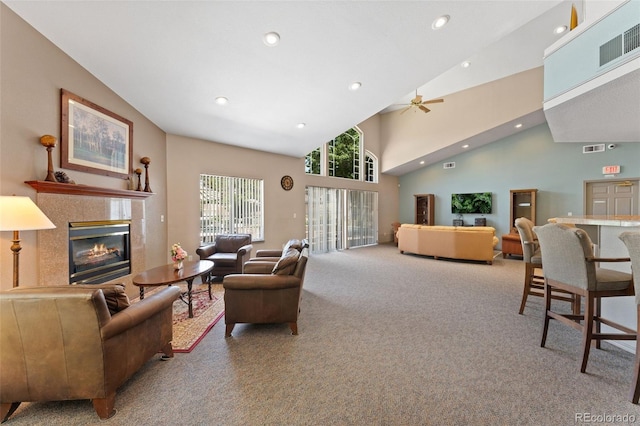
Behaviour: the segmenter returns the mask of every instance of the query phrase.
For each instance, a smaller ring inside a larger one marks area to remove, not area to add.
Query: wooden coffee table
[[[183,269],[175,270],[172,264],[157,267],[143,272],[137,275],[133,279],[133,284],[139,287],[140,299],[144,299],[144,287],[154,287],[168,285],[183,281],[187,282],[187,301],[189,318],[193,318],[192,297],[192,284],[195,278],[209,273],[214,268],[214,262],[207,260],[200,260],[196,261],[187,261],[183,262]],[[180,298],[183,300],[184,293]]]

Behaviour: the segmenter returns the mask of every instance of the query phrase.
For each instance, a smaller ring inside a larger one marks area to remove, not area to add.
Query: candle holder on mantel
[[[52,157],[52,149],[55,147],[57,140],[54,136],[50,135],[45,135],[40,138],[40,143],[46,148],[48,155],[48,162],[47,175],[45,181],[53,182],[57,182],[56,178],[54,174],[53,164]]]
[[[150,163],[150,161],[149,157],[142,157],[140,161],[144,166],[145,168],[145,183],[144,192],[150,192],[151,194],[152,190],[150,189],[149,180],[148,167]]]
[[[137,186],[136,191],[142,191],[141,183],[141,179],[142,169],[138,168],[136,168],[135,171],[134,171],[137,176]]]

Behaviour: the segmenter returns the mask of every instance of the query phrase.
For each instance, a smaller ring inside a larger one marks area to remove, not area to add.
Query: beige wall
[[[39,138],[46,133],[60,138],[60,89],[64,88],[134,122],[133,153],[133,168],[141,167],[138,160],[144,156],[150,157],[150,186],[155,194],[144,201],[146,238],[145,243],[145,266],[149,268],[169,262],[169,244],[180,241],[193,256],[199,241],[199,206],[198,181],[200,173],[262,178],[265,182],[265,242],[256,243],[256,249],[279,247],[291,237],[303,237],[305,230],[305,212],[304,189],[306,185],[373,190],[379,192],[379,242],[391,241],[391,223],[398,219],[398,178],[380,175],[380,183],[376,184],[305,175],[303,159],[250,150],[174,135],[167,135],[110,89],[47,40],[4,5],[0,3],[0,195],[28,195],[36,202],[36,192],[23,181],[45,179],[47,163],[46,150],[39,144]],[[26,286],[39,284],[37,232],[22,232],[21,283]],[[11,233],[3,232],[0,236],[0,289],[10,288],[12,279]],[[70,170],[64,170],[76,183],[108,188],[126,189],[124,180]],[[375,116],[358,125],[364,133],[366,148],[380,159],[380,118]],[[294,188],[288,192],[281,189],[280,178],[288,174],[294,178]],[[54,151],[54,168],[60,171],[59,144]]]
[[[280,248],[289,238],[300,238],[305,236],[305,186],[333,187],[379,191],[379,241],[384,242],[392,241],[391,224],[398,217],[398,179],[393,176],[380,176],[380,183],[376,184],[324,177],[305,175],[304,170],[304,159],[268,153],[174,135],[167,135],[168,176],[167,190],[170,202],[168,209],[168,234],[170,243],[180,242],[187,251],[194,256],[199,243],[199,177],[200,173],[263,179],[265,195],[265,242],[254,242],[254,251],[263,248]],[[375,116],[358,125],[364,134],[365,146],[375,155],[379,155],[379,117]],[[295,184],[291,191],[284,191],[279,184],[283,175],[291,175]]]
[[[384,159],[381,170],[385,171],[414,160],[418,157],[433,153],[448,146],[497,127],[518,117],[522,117],[540,109],[542,104],[543,82],[543,68],[539,67],[498,80],[445,96],[444,103],[432,105],[430,114],[413,111],[409,111],[402,114],[398,111],[382,114],[381,119],[382,138],[384,145],[381,153]]]
[[[38,138],[47,133],[60,138],[60,89],[64,88],[134,122],[133,149],[133,167],[140,167],[139,160],[143,155],[151,158],[150,172],[151,186],[154,194],[145,201],[147,239],[146,243],[145,260],[146,265],[159,265],[167,260],[167,245],[166,228],[159,220],[160,215],[167,213],[165,133],[78,64],[57,48],[4,5],[0,3],[0,195],[26,195],[36,201],[36,192],[23,181],[45,179],[47,167],[47,155]],[[21,232],[22,248],[21,254],[20,282],[25,285],[38,284],[37,231]],[[12,280],[11,232],[1,232],[0,237],[0,289],[10,288]],[[126,182],[120,179],[69,170],[64,171],[79,184],[83,184],[108,188],[126,189]],[[59,142],[54,151],[54,168],[60,171]],[[68,247],[60,247],[65,254]]]

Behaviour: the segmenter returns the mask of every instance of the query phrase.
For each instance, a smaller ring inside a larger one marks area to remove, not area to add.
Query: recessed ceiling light
[[[362,85],[362,83],[360,82],[354,82],[349,85],[349,90],[354,91],[358,90]]]
[[[422,164],[420,165],[425,164],[425,162],[423,159],[422,162],[421,160],[419,164]]]
[[[461,65],[461,67],[466,68],[468,68],[470,66],[470,62],[468,61],[464,61]]]
[[[298,123],[296,127],[299,129],[301,129],[305,127],[306,127],[306,123]]]
[[[554,29],[554,33],[557,34],[561,34],[565,32],[568,28],[566,25],[561,25],[563,26],[559,26]]]
[[[469,146],[470,145],[466,144],[461,147],[464,149],[469,148]]]
[[[278,45],[280,38],[279,34],[276,32],[269,32],[265,34],[264,33],[263,40],[264,42],[267,46],[272,47]]]
[[[516,128],[520,128],[522,127],[522,123],[519,123],[514,126]]]
[[[228,98],[224,97],[216,97],[215,100],[216,103],[220,105],[224,105],[228,103]]]
[[[434,20],[432,24],[432,29],[436,30],[441,28],[449,22],[450,16],[448,15],[443,15]]]

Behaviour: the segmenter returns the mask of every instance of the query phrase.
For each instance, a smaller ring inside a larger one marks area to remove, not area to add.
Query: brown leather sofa
[[[177,286],[164,288],[129,306],[123,285],[102,285],[27,287],[20,287],[0,293],[0,384],[1,421],[6,421],[18,407],[21,402],[90,399],[98,416],[103,419],[113,416],[116,390],[144,364],[161,350],[168,357],[172,357],[173,305],[180,292]]]
[[[306,250],[300,251],[292,248],[281,256],[277,263],[257,260],[245,263],[245,274],[233,274],[225,276],[223,281],[225,306],[226,337],[230,337],[236,323],[288,323],[293,335],[298,335],[297,323],[307,261]]]
[[[200,246],[196,251],[201,260],[210,260],[214,262],[214,267],[208,277],[223,277],[228,274],[239,273],[243,273],[243,266],[251,257],[251,252],[253,248],[250,234],[222,234],[216,236],[214,243],[206,245]]]

